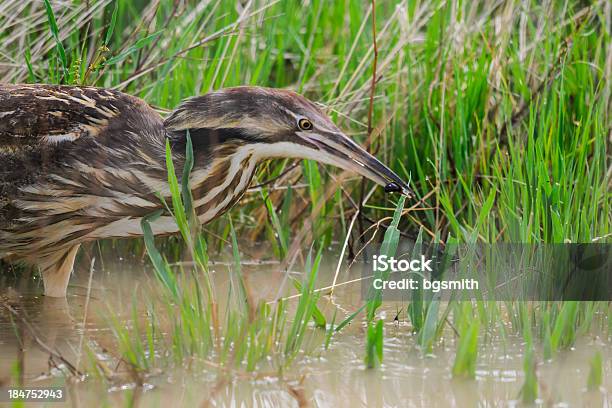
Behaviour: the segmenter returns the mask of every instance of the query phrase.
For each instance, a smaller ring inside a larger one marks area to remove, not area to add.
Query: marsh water
[[[161,369],[147,374],[141,385],[127,380],[109,384],[95,378],[66,382],[62,373],[62,362],[55,358],[51,362],[49,348],[78,367],[86,358],[84,345],[94,345],[103,361],[105,351],[113,349],[115,342],[108,316],[110,310],[127,324],[131,324],[135,314],[144,316],[146,310],[139,308],[140,300],[133,293],[155,297],[155,291],[146,292],[154,279],[148,260],[139,256],[120,257],[111,253],[97,255],[91,274],[91,257],[80,256],[66,301],[41,297],[41,283],[28,277],[3,284],[2,301],[27,319],[28,325],[4,308],[0,313],[0,381],[4,384],[14,383],[16,376],[20,376],[26,387],[67,386],[68,398],[64,403],[48,403],[47,406],[179,406],[415,406],[519,406],[519,393],[524,380],[524,345],[522,337],[509,335],[480,342],[475,380],[453,380],[451,373],[457,342],[456,337],[450,329],[434,347],[432,353],[425,353],[417,348],[408,320],[394,318],[404,305],[384,302],[380,312],[385,321],[384,360],[381,368],[370,370],[364,368],[364,327],[360,318],[334,336],[327,350],[320,346],[323,340],[315,335],[305,343],[310,352],[298,358],[282,375],[260,371],[231,374],[220,380],[204,369],[195,371],[190,367]],[[559,352],[551,362],[537,361],[537,373],[540,389],[539,406],[610,406],[612,385],[612,348],[606,334],[595,331],[580,337],[573,348]],[[285,276],[274,263],[245,262],[242,268],[248,283],[259,298],[274,299]],[[333,300],[323,296],[318,302],[324,313],[336,307],[342,320],[363,305],[359,282],[338,285]],[[589,363],[596,349],[602,351],[604,384],[599,391],[586,391]],[[335,274],[336,264],[329,261],[322,266],[317,281],[317,287],[329,286]],[[215,284],[221,287],[228,281],[228,267],[220,263],[212,266]],[[342,269],[338,282],[348,282],[356,278]]]

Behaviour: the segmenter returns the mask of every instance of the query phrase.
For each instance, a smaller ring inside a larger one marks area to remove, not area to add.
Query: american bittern
[[[190,180],[196,213],[201,223],[207,223],[232,207],[247,189],[259,162],[272,158],[294,158],[311,159],[358,173],[391,190],[409,194],[409,188],[398,176],[341,132],[317,106],[302,96],[289,91],[256,87],[240,87],[222,90],[186,100],[165,120],[142,100],[113,90],[87,87],[36,85],[0,85],[0,258],[37,265],[42,273],[46,296],[64,297],[75,257],[81,243],[104,238],[136,237],[142,235],[140,224],[141,218],[163,207],[158,196],[170,197],[165,164],[165,142],[170,138],[176,167],[182,168],[185,158],[186,133],[193,141],[194,165]],[[172,216],[161,216],[152,226],[154,234],[170,234],[178,232]]]

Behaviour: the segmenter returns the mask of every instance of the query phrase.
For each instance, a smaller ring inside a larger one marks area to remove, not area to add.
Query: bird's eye
[[[312,129],[313,127],[313,126],[309,119],[303,118],[298,120],[298,125],[301,130],[307,131]]]

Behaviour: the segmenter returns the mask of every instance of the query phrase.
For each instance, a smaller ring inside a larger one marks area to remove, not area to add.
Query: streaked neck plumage
[[[225,143],[221,145],[212,147],[210,152],[196,154],[194,169],[191,174],[190,182],[194,203],[194,208],[199,220],[202,224],[206,223],[227,211],[240,199],[249,186],[261,156],[257,155],[257,150],[253,145],[235,141]]]

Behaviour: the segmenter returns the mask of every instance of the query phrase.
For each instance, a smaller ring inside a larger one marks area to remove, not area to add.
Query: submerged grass
[[[452,370],[453,377],[460,377],[475,378],[476,364],[478,353],[478,342],[480,319],[469,319],[471,306],[468,302],[464,302],[461,306],[465,310],[460,316],[460,321],[458,327],[459,338],[455,360]]]
[[[590,362],[590,369],[587,382],[587,386],[588,390],[592,391],[599,390],[602,386],[603,378],[602,357],[601,352],[596,352]]]

